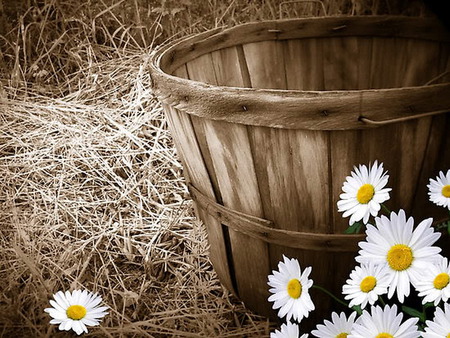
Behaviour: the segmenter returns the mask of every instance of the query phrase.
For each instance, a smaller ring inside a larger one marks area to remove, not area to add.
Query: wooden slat
[[[329,224],[328,212],[329,204],[328,192],[327,153],[323,151],[326,144],[326,135],[322,132],[298,130],[289,130],[259,127],[248,127],[255,168],[259,184],[259,189],[265,217],[273,221],[275,227],[279,229],[301,232],[324,233],[328,232]],[[298,66],[298,60],[293,59],[290,48],[294,46],[269,41],[265,43],[260,43],[244,46],[245,58],[249,70],[252,87],[257,88],[272,88],[285,89],[290,82],[294,85],[301,85],[289,78],[288,71]],[[302,268],[313,266],[313,274],[316,283],[328,288],[330,265],[330,255],[324,252],[317,252],[301,249],[296,249],[282,244],[269,246],[271,268],[275,269],[283,255],[298,259]],[[315,300],[317,311],[310,316],[308,322],[315,323],[330,310],[328,297],[316,293]],[[287,51],[287,55],[281,54]]]
[[[211,53],[214,70],[216,77],[217,83],[223,86],[242,87],[244,86],[243,78],[240,74],[240,66],[239,62],[238,51],[236,47],[230,47],[232,48],[222,49]]]
[[[323,62],[324,86],[325,90],[349,90],[358,88],[358,41],[356,37],[341,37],[339,38],[332,38],[322,41],[323,45]]]
[[[439,63],[440,45],[433,42],[415,39],[410,39],[405,42],[406,46],[405,46],[407,57],[406,67],[401,75],[401,82],[399,82],[399,86],[405,87],[412,86],[420,86],[425,85],[432,79],[439,75]]]
[[[164,105],[164,110],[168,119],[172,135],[182,161],[185,174],[187,181],[196,186],[200,191],[211,199],[216,200],[216,197],[209,179],[209,175],[202,156],[193,127],[188,114],[182,113],[171,107]],[[211,216],[197,207],[196,212],[207,228],[208,236],[211,245],[209,255],[212,263],[224,286],[231,291],[235,293],[230,274],[230,268],[228,263],[224,237],[220,223]],[[177,74],[178,76],[187,76],[186,70],[181,67]]]
[[[358,66],[357,70],[358,82],[358,89],[367,89],[371,88],[370,85],[371,59],[372,61],[372,51],[373,37],[359,37],[357,41],[358,45],[358,53],[357,62]]]
[[[396,46],[397,40],[392,37],[385,38],[374,38],[372,46],[371,69],[370,78],[370,88],[376,89],[381,88],[395,88],[396,86],[398,60],[402,57],[396,54]]]
[[[448,213],[446,209],[435,205],[429,199],[427,186],[430,178],[435,179],[441,169],[445,173],[450,167],[450,138],[447,136],[450,129],[450,120],[449,115],[432,117],[429,136],[424,158],[422,161],[420,175],[417,180],[417,184],[414,188],[414,197],[411,215],[417,220],[421,220],[429,217],[433,217],[435,221],[440,221],[448,217]]]
[[[324,90],[323,62],[322,41],[319,39],[296,39],[294,40],[288,40],[284,42],[285,47],[284,51],[285,65],[286,69],[285,70],[287,81],[287,88],[297,90]]]
[[[416,184],[413,190],[412,210],[411,213],[419,220],[430,217],[439,220],[447,216],[442,208],[432,208],[432,204],[429,200],[427,184],[429,184],[429,178],[437,176],[438,169],[446,171],[450,166],[449,152],[445,146],[445,140],[448,139],[448,126],[450,119],[447,113],[447,116],[438,116],[419,120],[414,127],[415,134],[422,130],[422,139],[414,140],[420,144],[419,148],[414,148],[416,152],[423,150],[423,154],[422,158],[416,158],[416,161],[420,161],[420,172],[417,172]],[[441,45],[419,40],[409,40],[407,46],[410,57],[405,72],[405,76],[403,80],[403,85],[423,85],[443,72],[447,70],[447,62],[450,63],[449,50],[449,44]],[[436,55],[439,55],[439,62],[436,62]],[[420,54],[415,51],[424,50]],[[421,137],[415,135],[412,137]]]
[[[222,200],[223,205],[229,208],[255,216],[262,217],[261,202],[250,150],[247,133],[245,126],[215,121],[203,120],[203,126],[206,140]],[[239,297],[251,308],[263,314],[268,314],[270,306],[261,303],[260,299],[266,299],[268,295],[267,276],[270,272],[268,258],[267,244],[263,241],[230,229],[229,233],[230,247],[232,252],[234,273]],[[223,84],[230,80],[230,75],[220,71],[224,67],[221,63],[223,57],[224,63],[229,65],[235,54],[236,50],[229,50],[213,56],[206,55],[196,62],[187,64],[190,78],[218,84]],[[228,70],[239,70],[238,64]]]
[[[284,59],[283,44],[278,41],[264,41],[260,42],[250,43],[244,45],[243,48],[250,76],[250,80],[253,88],[257,88],[286,89],[286,74],[284,68]]]
[[[232,125],[228,123],[219,121],[209,121],[206,125],[206,133],[209,147],[214,156],[212,157],[222,195],[223,202],[227,207],[259,217],[264,217],[263,212],[249,142],[245,126],[239,125]],[[263,314],[267,314],[269,307],[265,304],[261,304],[261,299],[266,299],[268,292],[266,281],[268,273],[270,272],[268,259],[267,244],[263,241],[248,236],[233,230],[230,235],[234,266],[239,296],[249,307]]]

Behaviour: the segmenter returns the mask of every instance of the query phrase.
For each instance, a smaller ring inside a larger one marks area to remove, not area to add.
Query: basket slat
[[[324,90],[323,60],[322,43],[319,39],[295,39],[293,40],[288,40],[284,42],[285,48],[284,52],[285,58],[286,69],[287,87],[290,89],[305,90]]]
[[[284,62],[283,44],[278,41],[263,41],[261,42],[249,43],[244,45],[243,48],[247,65],[249,71],[252,88],[267,88],[267,79],[270,79],[270,84],[273,89],[287,89]]]
[[[357,59],[358,65],[358,79],[357,81],[358,85],[357,89],[366,89],[370,88],[370,76],[372,57],[372,53],[373,37],[361,37],[357,40],[358,42],[358,55]]]
[[[237,126],[229,123],[217,121],[205,121],[204,127],[206,141],[212,160],[215,175],[221,195],[223,205],[230,208],[255,216],[262,217],[263,213],[247,133],[245,126]],[[243,234],[229,228],[229,243],[232,254],[235,281],[237,288],[237,293],[242,300],[251,307],[267,313],[267,307],[259,301],[263,297],[268,297],[268,290],[260,284],[260,280],[266,280],[269,272],[268,245],[263,241]],[[205,55],[197,62],[188,62],[187,67],[190,79],[217,84],[221,81],[225,81],[220,72],[216,74],[213,59],[210,55]],[[223,53],[225,57],[230,56]],[[221,55],[216,55],[216,59]]]
[[[323,63],[324,83],[324,90],[343,90],[358,89],[358,63],[354,61],[358,59],[358,43],[356,37],[342,37],[340,38],[333,38],[321,42],[327,44],[327,48],[324,49]]]
[[[177,140],[176,144],[177,148],[181,150],[180,156],[183,160],[183,164],[187,180],[191,182],[201,189],[203,193],[211,198],[215,198],[212,188],[209,183],[208,175],[202,159],[202,157],[195,142],[195,137],[188,115],[182,114],[173,109],[168,108],[166,109],[168,120],[171,126],[171,131]],[[209,241],[216,244],[210,247],[209,254],[212,263],[218,275],[224,276],[221,280],[222,284],[229,290],[234,292],[234,286],[231,279],[230,269],[227,260],[222,258],[227,257],[224,236],[221,229],[221,224],[214,218],[199,207],[196,211],[200,218],[204,221],[207,228]],[[184,160],[187,156],[189,160]]]

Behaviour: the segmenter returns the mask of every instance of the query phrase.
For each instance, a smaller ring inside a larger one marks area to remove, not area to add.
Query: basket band
[[[274,222],[246,214],[226,207],[207,197],[191,184],[187,184],[192,198],[197,205],[221,223],[229,227],[234,230],[266,242],[292,248],[317,251],[340,252],[350,252],[355,253],[358,249],[358,242],[364,240],[365,235],[361,234],[354,235],[350,234],[333,234],[302,232],[278,229]]]

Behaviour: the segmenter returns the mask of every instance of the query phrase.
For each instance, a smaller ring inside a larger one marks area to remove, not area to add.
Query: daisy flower
[[[432,321],[427,320],[426,323],[427,327],[425,328],[425,332],[421,333],[423,338],[433,338],[450,337],[450,304],[446,303],[444,305],[444,310],[438,307],[437,307]]]
[[[339,316],[336,312],[332,312],[332,322],[325,320],[324,323],[326,325],[317,325],[317,330],[310,331],[315,337],[324,338],[345,338],[351,332],[357,313],[353,312],[347,320],[345,313],[343,311]]]
[[[106,315],[108,307],[104,306],[101,307],[97,306],[101,303],[102,298],[96,294],[91,293],[84,290],[76,290],[72,292],[67,291],[64,293],[60,291],[53,295],[54,300],[49,301],[52,306],[52,308],[43,309],[53,318],[50,322],[50,324],[59,324],[59,330],[69,331],[71,329],[79,335],[84,332],[87,333],[88,331],[86,326],[94,326],[99,325],[100,319]]]
[[[362,220],[365,225],[368,222],[370,215],[376,216],[381,208],[381,204],[389,199],[389,192],[392,188],[384,188],[388,181],[388,177],[387,172],[383,172],[383,164],[378,165],[376,160],[369,170],[365,165],[359,165],[359,169],[355,166],[353,171],[351,172],[351,176],[347,176],[342,188],[343,192],[340,196],[340,199],[337,203],[338,211],[343,213],[343,218],[350,216],[349,225],[351,226],[356,222]]]
[[[289,322],[286,323],[288,324],[283,324],[280,329],[281,330],[275,330],[275,332],[270,333],[270,338],[299,338],[299,326],[296,324]],[[304,336],[306,335],[302,335],[302,337]]]
[[[402,323],[403,315],[402,313],[398,314],[396,304],[391,307],[387,304],[383,309],[379,306],[371,306],[371,314],[366,309],[355,324],[354,324],[351,332],[347,338],[416,338],[421,337],[421,333],[418,329],[417,323],[419,319],[415,317],[409,319]]]
[[[267,299],[271,302],[274,302],[273,309],[279,309],[278,316],[281,318],[286,316],[288,322],[292,317],[299,323],[304,317],[308,317],[310,311],[316,309],[309,295],[309,289],[314,282],[308,278],[311,271],[311,267],[307,267],[302,273],[298,259],[289,259],[283,255],[284,262],[279,262],[278,267],[278,271],[272,271],[273,274],[268,276],[269,281],[268,285],[272,288],[268,290],[273,294]]]
[[[410,283],[415,286],[420,277],[422,272],[442,257],[439,253],[442,249],[432,245],[438,240],[441,234],[437,232],[431,227],[432,219],[430,218],[423,221],[413,230],[414,220],[411,216],[407,221],[404,210],[400,210],[398,214],[391,212],[390,219],[385,216],[375,218],[377,227],[368,224],[366,230],[367,235],[366,240],[359,243],[360,250],[356,260],[360,263],[384,264],[388,267],[391,277],[388,290],[388,298],[392,297],[395,291],[396,291],[399,302],[403,303],[404,297],[408,297],[410,292]]]
[[[450,170],[448,170],[445,176],[442,171],[439,172],[439,176],[435,179],[430,179],[430,184],[426,186],[430,189],[428,193],[430,201],[436,204],[436,205],[446,207],[450,210]]]
[[[356,266],[354,270],[350,274],[350,275],[342,289],[346,300],[350,300],[349,307],[352,307],[360,304],[361,308],[365,308],[368,302],[371,306],[377,301],[379,296],[387,293],[391,276],[387,266],[384,264],[375,265],[370,261],[366,264],[361,264],[361,266]]]
[[[417,282],[416,289],[419,293],[419,296],[424,298],[422,302],[424,304],[428,302],[433,302],[436,307],[440,301],[447,302],[450,297],[450,265],[446,257],[440,260],[439,263],[432,265],[427,269],[423,271],[422,279]]]

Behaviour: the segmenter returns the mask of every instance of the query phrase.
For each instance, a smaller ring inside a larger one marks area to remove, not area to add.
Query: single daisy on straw
[[[323,325],[321,324],[317,325],[317,330],[310,331],[312,332],[310,333],[316,337],[323,338],[343,338],[347,337],[350,333],[354,324],[357,313],[353,312],[347,320],[345,313],[343,311],[339,316],[336,312],[332,312],[332,322],[325,320]]]
[[[428,320],[426,322],[427,327],[425,327],[425,332],[421,333],[423,338],[441,338],[441,337],[445,338],[450,337],[450,304],[445,302],[444,306],[444,310],[438,307],[437,307],[432,321]]]
[[[270,338],[299,338],[299,326],[289,321],[285,324],[282,324],[280,330],[275,330],[275,332],[271,332],[270,334]],[[301,338],[305,337],[306,338],[309,336],[305,333]]]
[[[442,171],[439,172],[439,176],[435,179],[430,179],[430,184],[427,186],[429,190],[428,194],[430,200],[437,205],[445,207],[450,210],[450,170],[448,170],[445,176]]]
[[[59,330],[69,331],[71,329],[79,335],[84,332],[87,333],[88,331],[86,326],[94,326],[99,325],[100,319],[104,317],[108,312],[104,312],[109,308],[105,306],[97,306],[101,303],[102,298],[96,294],[91,293],[84,290],[76,290],[72,292],[67,291],[64,293],[60,291],[53,295],[54,300],[49,301],[52,306],[52,308],[43,309],[53,318],[50,322],[50,324],[59,324]]]
[[[387,293],[391,276],[387,266],[384,264],[375,265],[370,261],[366,264],[361,264],[360,266],[356,266],[354,270],[350,273],[350,277],[343,286],[342,290],[346,300],[350,300],[349,307],[352,307],[360,304],[361,308],[365,308],[368,302],[371,306],[377,301],[379,296]]]
[[[289,259],[283,255],[284,262],[279,262],[278,267],[278,271],[272,271],[273,274],[268,276],[269,281],[268,284],[271,288],[268,290],[273,294],[267,299],[271,302],[274,302],[273,309],[279,309],[278,316],[281,318],[285,316],[288,322],[292,317],[299,323],[304,317],[308,317],[310,311],[316,309],[309,295],[309,288],[313,285],[313,281],[308,278],[311,271],[311,267],[307,267],[302,273],[298,259]]]
[[[445,257],[440,260],[437,264],[430,265],[428,269],[424,270],[421,279],[417,282],[415,287],[418,292],[420,297],[424,297],[422,303],[424,304],[428,302],[433,302],[436,307],[440,301],[447,302],[450,297],[450,265],[448,259]]]
[[[386,172],[383,172],[383,164],[375,161],[371,168],[368,169],[365,165],[359,165],[359,169],[355,166],[353,171],[351,172],[351,176],[347,176],[342,188],[343,192],[340,196],[340,199],[337,203],[338,211],[343,213],[343,218],[350,216],[349,225],[353,225],[357,221],[363,220],[363,223],[367,223],[369,219],[370,215],[376,216],[381,208],[381,204],[390,198],[389,195],[390,188],[385,188],[389,177]]]
[[[379,306],[371,306],[371,314],[366,309],[354,325],[351,332],[348,336],[348,338],[417,338],[421,336],[421,333],[418,329],[417,323],[419,319],[415,317],[409,319],[402,323],[403,315],[402,313],[398,314],[396,304],[391,307],[387,304],[383,309]]]
[[[366,240],[359,243],[360,250],[359,255],[355,258],[357,262],[361,263],[386,264],[391,276],[388,291],[388,298],[391,298],[396,291],[398,299],[402,304],[405,296],[408,297],[410,292],[410,282],[415,286],[423,271],[436,262],[442,257],[439,253],[442,249],[432,245],[438,240],[441,234],[432,228],[432,219],[430,218],[423,221],[414,229],[414,220],[411,216],[407,221],[405,211],[401,210],[397,213],[391,212],[390,219],[385,216],[375,217],[376,227],[368,224],[366,230]]]

